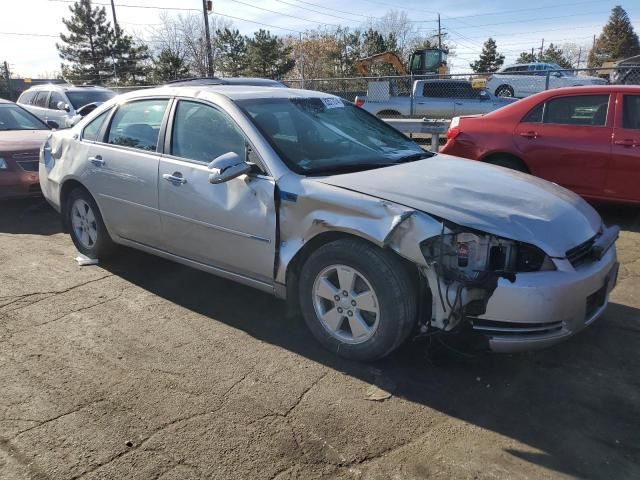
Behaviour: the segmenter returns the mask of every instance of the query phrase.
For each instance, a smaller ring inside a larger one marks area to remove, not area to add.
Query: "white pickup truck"
[[[473,88],[470,82],[465,80],[441,79],[416,80],[413,85],[413,107],[411,96],[390,96],[390,81],[377,81],[369,82],[368,95],[364,97],[356,97],[356,105],[379,117],[384,118],[403,116],[419,116],[434,119],[449,119],[456,116],[487,113],[516,101],[513,99],[496,97],[486,89]]]

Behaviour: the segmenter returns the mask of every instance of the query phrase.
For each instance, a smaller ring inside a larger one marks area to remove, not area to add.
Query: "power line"
[[[118,4],[118,8],[133,8],[144,9],[165,10],[188,11],[198,12],[201,10],[193,8],[173,7],[163,7],[144,5]],[[68,3],[75,3],[77,0],[47,0],[51,2]],[[110,6],[110,3],[97,2],[93,1],[92,5]]]
[[[330,13],[323,12],[306,7],[290,3],[283,0],[274,0],[277,1],[277,2],[297,8],[305,10],[323,15],[328,16],[339,19],[345,20],[351,22],[361,22],[361,20],[348,19],[348,18],[342,16],[338,16]]]
[[[340,13],[356,16],[364,17],[365,19],[374,18],[380,18],[378,17],[365,15],[357,13],[348,12],[346,11],[328,7],[323,5],[302,0],[294,0],[294,1],[305,4],[322,8],[328,10],[334,11]]]
[[[315,20],[308,19],[296,16],[283,13],[278,11],[272,10],[247,3],[240,0],[229,0],[235,3],[241,4],[256,9],[279,15],[288,17],[308,22],[310,22],[322,25],[329,25],[337,27],[340,25],[323,22],[319,22]]]

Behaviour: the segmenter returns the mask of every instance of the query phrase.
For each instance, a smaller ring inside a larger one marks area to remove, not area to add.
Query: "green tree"
[[[604,61],[613,61],[636,55],[640,53],[640,46],[638,36],[635,32],[627,13],[621,6],[617,6],[612,9],[611,14],[607,23],[603,29],[588,57],[588,67],[600,67]]]
[[[72,15],[69,19],[61,19],[70,34],[60,34],[61,43],[56,43],[56,47],[62,60],[68,64],[62,63],[62,70],[64,77],[73,80],[100,82],[113,75],[113,71],[111,59],[111,49],[113,33],[106,18],[106,12],[104,7],[93,8],[90,0],[79,0],[69,7]]]
[[[275,35],[272,36],[269,31],[261,29],[255,33],[254,38],[246,38],[248,64],[247,73],[253,75],[265,78],[280,79],[295,66],[295,62],[291,56],[292,52],[292,48],[285,45],[282,39]]]
[[[534,53],[530,52],[521,52],[518,58],[517,57],[516,63],[532,63],[537,61],[538,59],[536,55]]]
[[[495,72],[503,65],[505,57],[497,52],[497,45],[495,40],[490,37],[484,44],[483,48],[478,60],[474,61],[470,65],[473,71],[478,73],[483,72]]]
[[[213,45],[215,58],[216,70],[219,70],[224,76],[235,77],[243,75],[248,67],[248,57],[246,41],[244,37],[240,34],[239,30],[232,30],[226,28],[222,30],[217,30],[215,39]]]
[[[121,30],[115,31],[107,20],[105,8],[101,7],[92,8],[91,0],[79,0],[69,7],[71,18],[61,20],[70,34],[60,34],[61,42],[56,44],[59,54],[63,61],[62,68],[63,76],[69,80],[102,83],[112,80],[125,83],[139,83],[147,73],[145,62],[149,59],[149,53],[147,47],[143,45],[136,45],[132,38]]]
[[[118,34],[112,39],[111,48],[111,52],[112,61],[114,66],[113,70],[116,81],[121,83],[130,84],[138,84],[144,81],[152,66],[147,64],[151,57],[147,45],[136,45],[132,37],[119,30]]]
[[[165,48],[160,53],[153,63],[153,77],[155,81],[159,83],[171,80],[174,80],[186,77],[188,75],[189,71],[184,57],[177,54],[169,49]]]
[[[563,49],[557,46],[552,43],[551,42],[543,52],[539,59],[539,61],[547,63],[554,63],[558,65],[563,68],[570,69],[574,67],[571,62],[567,57]]]
[[[362,55],[366,57],[385,52],[389,50],[387,43],[385,39],[381,33],[376,30],[370,28],[366,31],[365,31],[362,37],[362,44],[361,51]]]

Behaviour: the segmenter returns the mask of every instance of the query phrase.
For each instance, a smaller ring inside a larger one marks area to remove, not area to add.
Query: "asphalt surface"
[[[621,266],[619,282],[604,317],[572,340],[542,352],[517,355],[468,355],[426,342],[410,343],[391,357],[369,366],[341,360],[319,348],[300,320],[285,318],[284,304],[266,294],[133,250],[121,249],[116,259],[98,266],[78,267],[70,237],[60,232],[58,217],[41,199],[0,203],[0,479],[278,479],[569,478],[640,479],[640,209],[612,207],[600,210],[608,222],[621,224],[624,230],[618,244]]]

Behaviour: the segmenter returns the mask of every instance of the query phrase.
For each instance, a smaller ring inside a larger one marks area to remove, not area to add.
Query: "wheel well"
[[[373,242],[358,236],[343,232],[337,231],[328,231],[317,235],[307,242],[295,255],[289,263],[287,267],[286,279],[287,299],[287,303],[297,305],[298,301],[297,296],[298,276],[302,266],[310,255],[324,245],[337,240],[345,238],[355,238],[375,246]],[[419,284],[420,274],[416,265],[401,256],[396,252],[390,249],[386,249],[400,259],[402,264],[407,270],[418,286]]]
[[[530,173],[530,170],[526,164],[522,159],[515,155],[508,153],[493,153],[482,159],[483,162],[488,163],[492,163],[497,160],[507,160],[518,164],[522,166],[527,173]]]

